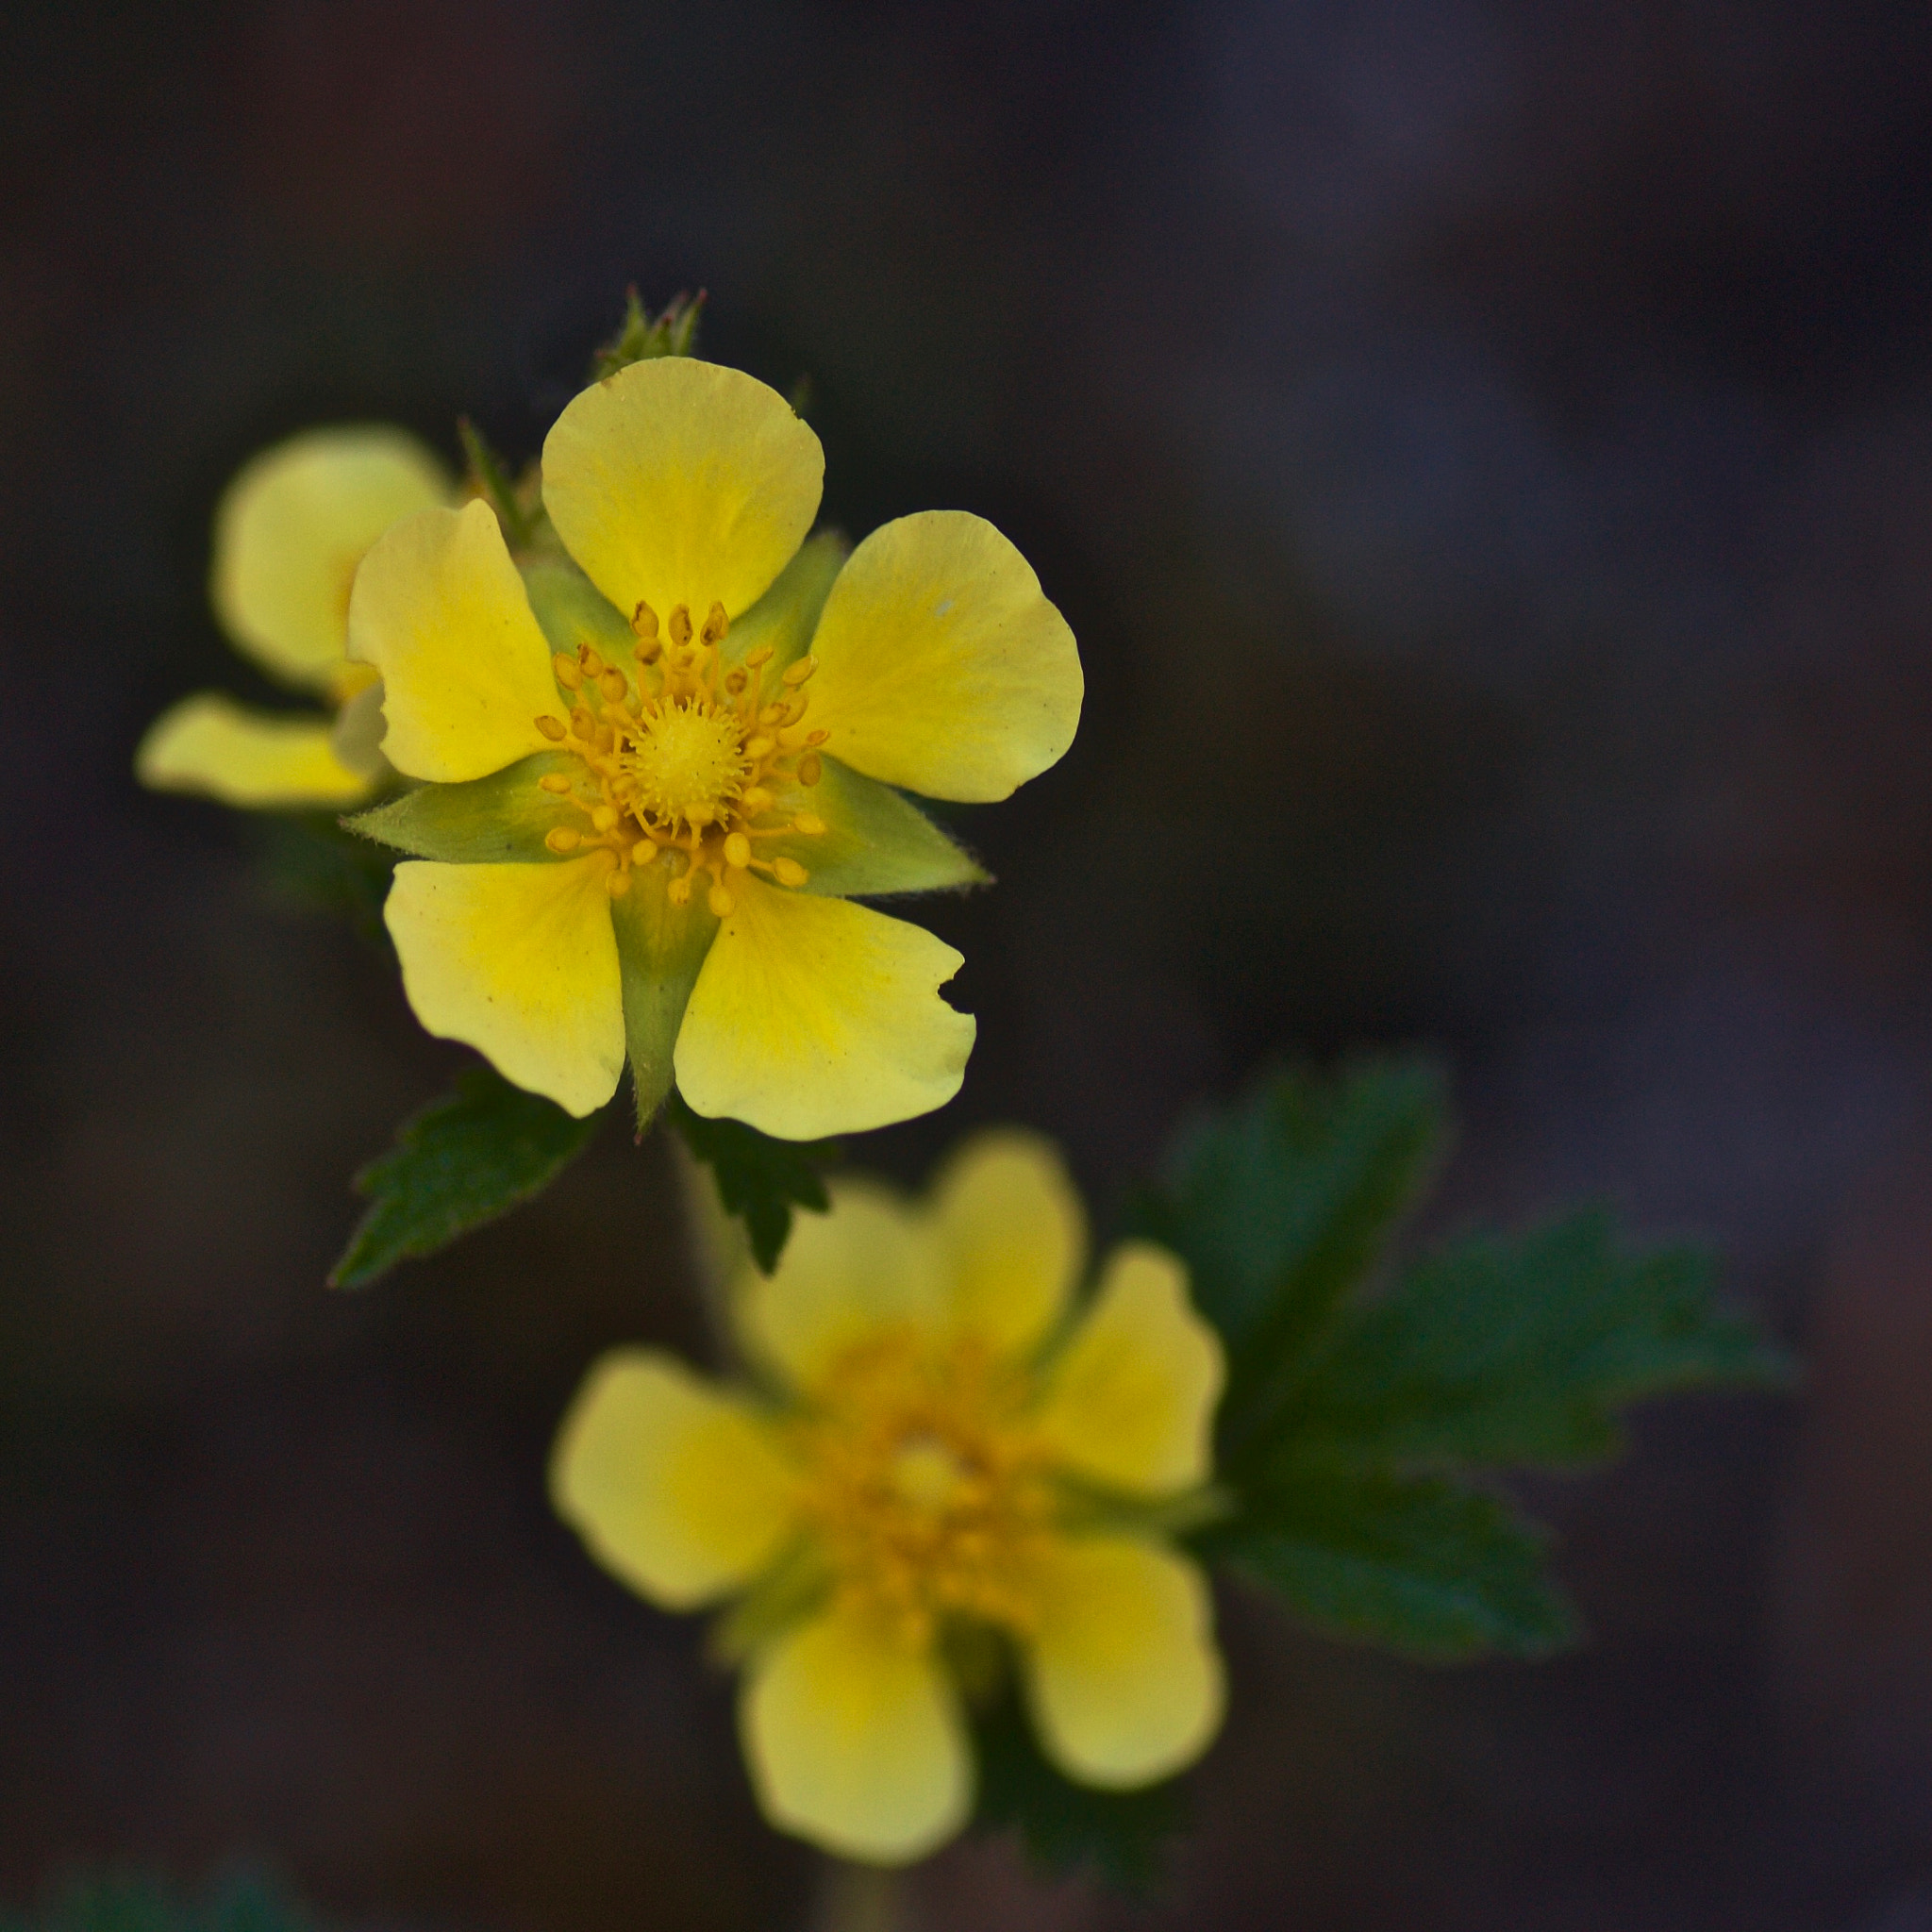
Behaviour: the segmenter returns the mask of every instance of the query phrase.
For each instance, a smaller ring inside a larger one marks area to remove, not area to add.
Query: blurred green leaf
[[[155,1878],[140,1874],[107,1872],[84,1873],[65,1881],[34,1911],[18,1914],[0,1913],[0,1932],[311,1932],[313,1918],[275,1883],[258,1873],[243,1869],[233,1872],[198,1901],[187,1902]]]
[[[743,1222],[758,1266],[768,1274],[774,1268],[790,1234],[795,1206],[824,1213],[830,1204],[821,1170],[838,1158],[841,1151],[836,1141],[796,1142],[774,1139],[737,1120],[700,1116],[674,1091],[665,1105],[663,1118],[679,1131],[693,1158],[711,1168],[723,1208]]]
[[[1029,1858],[1041,1871],[1058,1876],[1090,1865],[1117,1890],[1143,1897],[1156,1888],[1165,1849],[1187,1823],[1186,1792],[1178,1779],[1127,1791],[1101,1790],[1064,1778],[1041,1755],[1017,1698],[1008,1694],[975,1724],[979,1774],[975,1824],[985,1829],[1018,1828]]]
[[[1711,1258],[1681,1246],[1642,1255],[1619,1252],[1607,1214],[1586,1209],[1514,1239],[1474,1235],[1412,1266],[1389,1297],[1360,1309],[1310,1374],[1285,1426],[1295,1438],[1413,1465],[1572,1466],[1608,1457],[1623,1446],[1618,1407],[1644,1397],[1707,1384],[1776,1386],[1790,1378],[1790,1363],[1748,1319],[1715,1301]]]
[[[697,325],[707,295],[702,290],[694,297],[681,291],[654,318],[633,287],[627,291],[625,319],[617,333],[593,354],[591,380],[602,380],[634,362],[667,356],[688,356],[694,352]]]
[[[1622,1443],[1619,1410],[1640,1399],[1695,1386],[1778,1386],[1791,1366],[1751,1320],[1716,1300],[1710,1260],[1690,1249],[1626,1250],[1601,1211],[1577,1211],[1518,1237],[1469,1236],[1386,1278],[1386,1250],[1430,1177],[1448,1133],[1441,1078],[1426,1062],[1372,1060],[1324,1080],[1298,1070],[1274,1074],[1231,1108],[1191,1124],[1135,1211],[1137,1227],[1188,1262],[1199,1305],[1223,1336],[1231,1367],[1218,1427],[1217,1481],[1236,1501],[1231,1514],[1193,1536],[1195,1546],[1265,1583],[1320,1626],[1419,1657],[1539,1656],[1574,1639],[1576,1619],[1546,1572],[1546,1537],[1469,1474],[1528,1467],[1570,1467],[1613,1455]]]
[[[1217,1424],[1224,1451],[1243,1445],[1348,1297],[1361,1283],[1427,1184],[1448,1135],[1443,1076],[1435,1063],[1419,1058],[1359,1062],[1331,1081],[1297,1069],[1264,1077],[1242,1102],[1185,1126],[1164,1166],[1161,1183],[1140,1195],[1134,1213],[1137,1230],[1179,1254],[1189,1264],[1194,1299],[1227,1342],[1230,1374]]]
[[[1277,1591],[1310,1622],[1333,1633],[1430,1660],[1456,1660],[1492,1651],[1531,1658],[1562,1647],[1575,1637],[1575,1615],[1545,1572],[1548,1538],[1496,1497],[1438,1477],[1405,1474],[1336,1457],[1290,1457],[1249,1491],[1241,1517],[1200,1537],[1200,1549]]]
[[[435,1102],[403,1125],[393,1150],[370,1163],[355,1178],[355,1188],[373,1202],[328,1280],[333,1288],[365,1288],[403,1259],[426,1256],[540,1192],[587,1146],[598,1128],[601,1113],[576,1120],[547,1098],[518,1089],[486,1065],[466,1070],[454,1094]]]
[[[396,857],[344,829],[332,815],[317,813],[265,813],[249,814],[248,823],[256,842],[264,883],[274,899],[298,909],[345,919],[364,941],[386,951],[390,944],[381,915]]]

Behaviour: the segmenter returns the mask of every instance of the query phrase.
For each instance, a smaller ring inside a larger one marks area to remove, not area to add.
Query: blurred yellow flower
[[[147,732],[137,753],[136,774],[150,788],[202,792],[242,808],[339,808],[364,802],[389,770],[377,747],[380,725],[374,674],[346,656],[348,604],[355,570],[371,544],[398,518],[454,500],[454,482],[435,456],[405,432],[383,425],[351,425],[309,430],[258,454],[233,478],[216,509],[210,594],[217,618],[232,641],[277,681],[325,699],[335,714],[262,712],[213,691],[194,694],[173,706]]]
[[[930,1110],[958,1090],[974,1026],[938,995],[962,958],[924,930],[851,903],[851,898],[965,884],[984,874],[892,787],[961,802],[999,800],[1058,759],[1074,737],[1084,687],[1073,635],[1018,551],[986,521],[958,511],[910,515],[878,529],[850,556],[829,536],[804,541],[819,508],[824,458],[817,438],[777,393],[744,374],[681,357],[633,363],[576,396],[550,432],[542,454],[543,506],[571,559],[515,567],[488,507],[427,510],[389,531],[358,571],[350,610],[350,655],[381,673],[388,759],[421,786],[355,823],[405,853],[385,910],[414,1010],[429,1031],[475,1045],[510,1079],[582,1116],[609,1101],[628,1056],[643,1120],[675,1082],[692,1108],[797,1140],[869,1128]]]
[[[1210,1424],[1224,1376],[1219,1339],[1191,1308],[1183,1267],[1162,1249],[1128,1242],[1108,1257],[1090,1305],[1070,1307],[1087,1257],[1083,1210],[1053,1149],[1034,1137],[1000,1132],[966,1143],[919,1205],[864,1181],[838,1185],[829,1215],[802,1217],[773,1276],[746,1270],[735,1283],[734,1318],[758,1386],[717,1384],[655,1349],[620,1349],[594,1366],[562,1427],[552,1463],[553,1500],[604,1566],[657,1605],[688,1610],[744,1593],[723,1627],[728,1646],[746,1657],[740,1730],[758,1798],[772,1822],[842,1856],[886,1865],[922,1857],[961,1828],[971,1810],[974,1774],[961,1693],[1009,1657],[1045,1753],[1071,1779],[1125,1789],[1169,1775],[1197,1758],[1220,1725],[1225,1692],[1204,1575],[1159,1534],[1159,1508],[1200,1491],[1211,1474]]]

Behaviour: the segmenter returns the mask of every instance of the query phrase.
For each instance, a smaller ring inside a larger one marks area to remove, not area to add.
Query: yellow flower
[[[136,774],[150,788],[203,792],[242,808],[340,808],[366,801],[389,770],[381,755],[374,674],[346,658],[347,615],[353,574],[369,546],[398,518],[453,499],[453,482],[434,455],[403,431],[378,425],[308,431],[258,455],[232,479],[216,510],[210,595],[219,621],[232,641],[277,681],[325,699],[338,715],[257,711],[216,692],[199,692],[172,707],[147,732],[137,753]]]
[[[1191,1307],[1183,1268],[1165,1251],[1136,1241],[1112,1252],[1089,1307],[1070,1309],[1087,1249],[1082,1208],[1053,1150],[1032,1136],[987,1134],[957,1153],[924,1204],[858,1181],[838,1187],[829,1215],[802,1217],[773,1276],[746,1270],[734,1285],[736,1327],[762,1387],[718,1385],[655,1349],[618,1350],[594,1366],[561,1429],[551,1469],[554,1503],[608,1569],[658,1606],[689,1610],[745,1592],[724,1626],[727,1643],[748,1657],[740,1707],[741,1738],[760,1804],[773,1823],[841,1855],[883,1864],[921,1857],[957,1832],[971,1812],[974,1774],[959,1680],[1009,1655],[1044,1752],[1065,1774],[1093,1786],[1131,1789],[1172,1774],[1196,1759],[1220,1725],[1224,1686],[1205,1577],[1158,1533],[1159,1509],[1200,1491],[1210,1474],[1209,1429],[1224,1374],[1219,1341]]]
[[[675,1082],[692,1108],[795,1140],[865,1129],[931,1110],[958,1090],[974,1024],[938,996],[961,957],[921,928],[851,903],[852,897],[958,886],[984,874],[892,787],[958,801],[999,800],[1061,757],[1076,726],[1083,684],[1073,636],[1022,556],[989,523],[962,512],[929,512],[889,523],[847,556],[836,538],[805,539],[819,507],[824,458],[816,437],[776,392],[740,372],[679,357],[628,366],[575,397],[550,432],[541,457],[545,509],[571,558],[517,569],[486,506],[425,511],[388,532],[358,571],[350,611],[351,655],[381,672],[390,761],[423,785],[354,822],[405,853],[385,910],[412,1007],[428,1031],[477,1046],[507,1077],[583,1116],[610,1100],[627,1055],[643,1120]]]

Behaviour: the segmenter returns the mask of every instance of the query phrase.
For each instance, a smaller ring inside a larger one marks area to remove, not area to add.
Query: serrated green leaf
[[[830,1205],[821,1170],[840,1156],[837,1141],[793,1142],[768,1137],[741,1121],[697,1115],[680,1094],[671,1093],[664,1118],[679,1131],[693,1158],[711,1168],[723,1208],[743,1221],[757,1265],[766,1274],[772,1273],[789,1237],[795,1206],[823,1213]]]
[[[432,1104],[400,1128],[396,1146],[357,1174],[354,1186],[373,1202],[328,1280],[331,1287],[365,1288],[403,1259],[426,1256],[536,1194],[590,1144],[602,1115],[575,1119],[547,1098],[518,1089],[487,1066],[466,1070],[455,1093]]]
[[[1017,1828],[1030,1860],[1043,1873],[1058,1877],[1089,1865],[1112,1887],[1131,1896],[1145,1897],[1157,1888],[1166,1848],[1187,1824],[1187,1792],[1178,1779],[1131,1790],[1103,1790],[1072,1782],[1052,1766],[1041,1753],[1017,1698],[1008,1695],[975,1724],[979,1780],[974,1824],[986,1829]]]
[[[1134,1217],[1140,1230],[1187,1261],[1195,1300],[1226,1342],[1231,1373],[1218,1423],[1224,1450],[1245,1446],[1345,1300],[1375,1262],[1431,1176],[1447,1134],[1442,1075],[1429,1060],[1361,1061],[1330,1080],[1295,1069],[1268,1075],[1240,1104],[1184,1128],[1163,1170],[1161,1184],[1140,1197]]]
[[[1203,1533],[1197,1546],[1282,1595],[1305,1619],[1335,1635],[1373,1642],[1405,1655],[1440,1662],[1492,1652],[1525,1657],[1542,1656],[1575,1640],[1574,1612],[1546,1574],[1547,1537],[1493,1496],[1436,1476],[1404,1474],[1335,1457],[1301,1457],[1286,1459],[1246,1496],[1241,1517]]]
[[[1294,1438],[1398,1463],[1562,1467],[1602,1459],[1622,1446],[1617,1408],[1641,1398],[1706,1384],[1777,1386],[1790,1366],[1749,1321],[1715,1301],[1709,1257],[1684,1248],[1631,1256],[1618,1249],[1607,1214],[1586,1210],[1516,1239],[1474,1236],[1412,1267],[1389,1297],[1361,1309],[1309,1375],[1285,1424]]]

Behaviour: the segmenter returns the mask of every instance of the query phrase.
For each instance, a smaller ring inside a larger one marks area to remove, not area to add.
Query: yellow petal
[[[370,551],[356,575],[349,619],[352,656],[377,668],[385,684],[383,753],[398,771],[418,778],[451,783],[481,777],[551,743],[535,728],[536,716],[565,712],[550,669],[552,654],[533,613],[494,513],[479,499],[459,510],[427,509],[391,527]]]
[[[932,797],[963,801],[997,801],[1058,760],[1073,741],[1081,709],[1084,681],[1073,634],[1022,555],[991,524],[962,511],[931,511],[902,518],[874,532],[858,547],[832,586],[810,647],[820,668],[811,691],[810,723],[830,731],[826,748],[862,774]]]
[[[582,392],[566,408],[545,440],[542,460],[544,506],[572,557],[625,617],[646,601],[661,619],[682,602],[699,624],[714,599],[733,617],[749,608],[774,581],[808,534],[820,501],[824,462],[818,439],[778,393],[741,372],[682,357],[635,362]]]
[[[383,425],[357,425],[307,431],[257,456],[233,478],[216,509],[210,594],[219,621],[236,643],[288,681],[318,690],[330,690],[345,654],[349,585],[366,550],[399,518],[449,500],[453,486],[440,460],[410,435]]]
[[[1087,1258],[1084,1209],[1057,1149],[1042,1137],[1012,1129],[978,1134],[956,1152],[939,1177],[933,1195],[933,1214],[951,1283],[953,1320],[1004,1352],[1025,1352],[1040,1342],[1058,1320]]]
[[[1194,1563],[1167,1549],[1124,1538],[1093,1538],[1064,1542],[1041,1566],[1036,1631],[1022,1652],[1028,1703],[1046,1755],[1068,1777],[1106,1788],[1131,1788],[1169,1776],[1198,1758],[1217,1731],[1224,1712],[1224,1674],[1212,1631],[1212,1603],[1204,1578]]]
[[[936,1328],[942,1317],[941,1284],[931,1229],[901,1197],[879,1184],[855,1179],[833,1182],[829,1214],[799,1213],[775,1270],[768,1278],[748,1266],[740,1273],[735,1297],[739,1324],[750,1351],[781,1372],[793,1387],[808,1392],[819,1387],[826,1371],[851,1344],[888,1327]]]
[[[1073,1472],[1107,1487],[1149,1496],[1172,1493],[1204,1481],[1211,1471],[1211,1422],[1224,1379],[1224,1355],[1218,1337],[1190,1306],[1185,1269],[1172,1255],[1147,1243],[1128,1242],[1113,1251],[1093,1303],[1053,1368],[1040,1422],[1058,1457]]]
[[[922,928],[843,901],[764,886],[747,877],[708,956],[687,1008],[674,1057],[678,1087],[693,1109],[708,1116],[730,1115],[775,1137],[802,1140],[865,1130],[929,1112],[958,1091],[976,1024],[941,1000],[937,990],[964,963],[960,955]]]
[[[910,1862],[934,1850],[962,1828],[970,1809],[974,1776],[970,1750],[953,1688],[934,1656],[899,1647],[855,1614],[824,1614],[778,1641],[754,1664],[741,1702],[741,1731],[757,1794],[769,1821],[840,1856],[888,1866]]]
[[[370,780],[345,765],[331,747],[331,722],[318,715],[277,715],[250,710],[216,692],[195,694],[175,705],[149,728],[137,752],[134,769],[142,783],[153,789],[202,793],[240,808],[341,808],[360,802],[372,791]]]
[[[748,1582],[773,1559],[794,1523],[792,1482],[766,1424],[749,1403],[656,1350],[626,1349],[606,1355],[590,1372],[562,1425],[553,1456],[550,1488],[557,1511],[576,1529],[604,1566],[654,1602],[671,1609],[691,1609]]]
[[[584,1117],[611,1099],[624,1063],[625,1041],[618,957],[605,879],[608,858],[601,854],[566,862],[456,865],[410,860],[397,866],[384,915],[401,961],[406,993],[426,1031],[475,1046],[510,1080]]]

